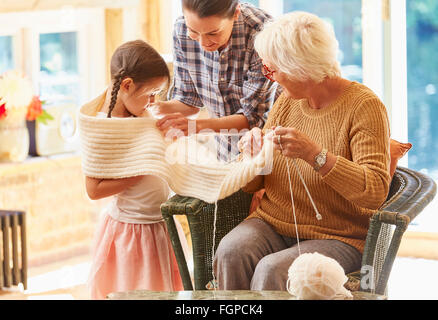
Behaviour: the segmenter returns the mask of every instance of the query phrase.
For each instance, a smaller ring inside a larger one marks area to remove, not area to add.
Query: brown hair
[[[237,6],[239,2],[238,0],[182,0],[182,4],[183,8],[194,12],[201,18],[217,15],[222,17],[229,18],[233,17]]]
[[[169,70],[164,60],[158,52],[154,48],[144,41],[140,40],[135,40],[124,43],[116,49],[111,59],[111,67],[110,65],[111,79],[113,82],[113,88],[111,94],[111,100],[107,117],[111,119],[111,113],[116,103],[119,89],[122,81],[126,78],[131,78],[135,84],[142,84],[154,78],[166,77],[169,83],[170,75]]]

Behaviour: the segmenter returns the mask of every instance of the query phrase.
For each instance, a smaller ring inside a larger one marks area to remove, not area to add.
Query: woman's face
[[[123,103],[128,112],[135,116],[139,117],[142,116],[149,104],[154,103],[156,95],[165,88],[167,82],[167,78],[163,77],[159,78],[154,78],[139,86],[139,87],[134,84],[130,78],[124,79],[131,81],[127,87],[122,81],[121,90],[123,93],[122,98]]]
[[[303,93],[302,95],[304,83],[293,79],[285,73],[280,70],[276,69],[268,60],[263,62],[267,69],[262,71],[266,74],[269,70],[269,75],[271,79],[279,84],[283,89],[284,94],[289,98],[300,99],[304,98]]]
[[[234,21],[237,20],[240,10],[237,6],[234,16],[230,18],[225,18],[217,15],[200,18],[197,13],[186,9],[183,10],[186,23],[188,30],[188,36],[192,39],[199,42],[203,49],[207,51],[214,51],[225,48],[227,45],[232,33]]]

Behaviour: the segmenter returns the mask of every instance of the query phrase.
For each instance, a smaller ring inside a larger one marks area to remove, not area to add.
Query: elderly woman
[[[335,259],[347,273],[360,269],[362,255],[370,217],[384,202],[390,186],[389,124],[385,107],[376,95],[364,85],[342,78],[339,64],[336,59],[338,44],[332,28],[315,15],[303,12],[292,12],[269,24],[256,36],[255,47],[263,61],[265,76],[281,85],[284,91],[271,110],[263,130],[255,128],[248,132],[239,143],[244,152],[257,152],[254,146],[262,145],[262,135],[274,142],[275,153],[272,172],[264,176],[258,176],[243,189],[248,192],[255,192],[265,187],[265,192],[258,209],[223,238],[217,249],[214,262],[214,268],[220,289],[285,290],[290,264],[298,257],[299,253],[316,252]],[[299,176],[300,171],[310,194],[322,218],[318,219],[311,201]],[[295,170],[294,160],[299,171]]]

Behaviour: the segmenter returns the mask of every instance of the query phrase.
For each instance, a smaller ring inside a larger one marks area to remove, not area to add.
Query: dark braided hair
[[[119,72],[114,78],[113,89],[112,87],[111,96],[111,100],[108,113],[106,117],[111,118],[111,114],[115,106],[117,99],[118,92],[120,88],[121,82],[122,82],[125,71],[123,68],[119,71]]]
[[[158,52],[154,48],[144,41],[140,40],[135,40],[124,43],[116,49],[111,59],[111,78],[113,85],[111,93],[111,100],[107,117],[111,119],[111,114],[115,106],[122,81],[126,78],[131,78],[137,86],[137,90],[142,86],[140,85],[155,78],[167,78],[168,84],[169,86],[170,76],[169,70],[164,60]]]

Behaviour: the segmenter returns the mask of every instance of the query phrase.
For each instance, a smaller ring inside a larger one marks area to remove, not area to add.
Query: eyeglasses
[[[275,72],[276,71],[271,71],[264,63],[263,65],[263,75],[268,79],[273,82],[275,82],[274,78],[273,80],[273,75]]]

